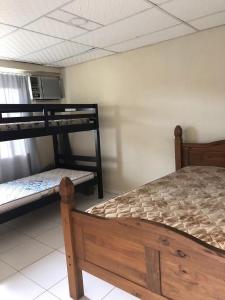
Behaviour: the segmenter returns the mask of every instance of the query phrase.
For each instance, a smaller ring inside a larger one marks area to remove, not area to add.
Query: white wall
[[[225,26],[199,33],[121,54],[66,68],[64,72],[66,87],[66,98],[68,102],[81,103],[98,102],[100,107],[101,138],[105,189],[113,191],[123,191],[142,184],[174,170],[173,128],[178,124],[182,125],[185,129],[184,135],[186,140],[202,142],[225,138]],[[81,146],[78,138],[74,142],[79,149],[83,148],[85,152],[89,152],[85,141]]]

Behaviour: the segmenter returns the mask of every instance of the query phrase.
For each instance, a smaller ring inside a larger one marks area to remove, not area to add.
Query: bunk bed
[[[5,183],[0,184],[0,191],[1,195],[0,206],[0,223],[4,222],[50,202],[58,198],[58,189],[60,181],[64,176],[68,176],[72,181],[74,185],[91,184],[97,184],[98,188],[98,197],[103,198],[103,192],[100,141],[98,113],[98,108],[97,104],[0,104],[0,142],[14,140],[46,136],[52,136],[54,152],[54,169],[24,178]],[[93,131],[95,143],[95,156],[89,156],[73,155],[70,146],[68,133]],[[63,149],[60,147],[59,136],[61,136],[65,142]]]

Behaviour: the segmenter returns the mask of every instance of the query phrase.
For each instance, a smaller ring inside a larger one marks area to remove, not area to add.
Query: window
[[[27,176],[40,170],[38,153],[37,152],[34,139],[24,139],[12,141],[0,142],[0,182],[2,182],[25,176]],[[27,104],[30,102],[29,93],[28,82],[28,78],[20,74],[0,73],[0,104]],[[17,116],[14,113],[13,116]]]
[[[25,140],[15,140],[17,141],[12,141],[0,142],[0,158],[2,159],[15,157],[13,156],[18,155],[26,156]],[[3,101],[9,99],[11,104],[16,103],[20,103],[19,98],[19,92],[18,88],[8,88],[4,89],[5,88],[0,88],[0,104],[4,104],[9,102],[5,101]],[[7,117],[7,114],[4,114],[3,117]],[[20,115],[18,114],[14,114],[15,117]]]

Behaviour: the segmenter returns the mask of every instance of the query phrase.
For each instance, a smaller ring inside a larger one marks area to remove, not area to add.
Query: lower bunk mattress
[[[140,218],[165,224],[187,233],[219,249],[225,250],[225,168],[213,167],[204,167],[193,166],[183,168],[176,172],[147,184],[122,195],[91,208],[87,210],[87,212],[101,217],[112,218],[131,217]]]
[[[12,181],[6,183],[0,184],[0,214],[29,203],[44,197],[52,194],[58,192],[60,182],[63,177],[69,177],[75,185],[82,183],[94,178],[94,173],[90,172],[73,170],[60,168],[56,168],[51,170],[23,178]]]

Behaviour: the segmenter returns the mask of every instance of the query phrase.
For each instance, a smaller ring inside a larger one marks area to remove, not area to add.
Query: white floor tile
[[[64,254],[65,254],[65,247],[64,246],[58,249],[58,251],[59,251]]]
[[[8,277],[16,272],[16,270],[12,268],[12,267],[7,264],[3,263],[5,262],[0,261],[0,281],[1,281],[6,278]]]
[[[129,294],[122,290],[117,288],[114,288],[107,296],[102,299],[107,300],[138,300],[140,299],[133,296],[134,295]]]
[[[97,190],[93,195],[89,195],[77,194],[77,204],[76,208],[82,211],[84,211],[91,207],[107,200],[112,198],[116,196],[115,194],[109,193],[108,192],[104,193],[104,198],[102,199],[98,199]]]
[[[53,222],[57,224],[60,224],[60,204],[59,202],[55,202],[51,204],[41,208],[34,211],[33,210],[33,215],[37,216],[39,218],[46,220],[51,220],[51,222]]]
[[[5,280],[1,282],[0,287],[0,296],[2,300],[32,300],[44,292],[44,290],[40,287],[19,273],[16,274],[11,276]]]
[[[57,298],[48,292],[45,292],[36,298],[34,299],[37,300],[58,300],[58,298]]]
[[[62,227],[60,226],[58,226],[54,228],[45,232],[40,235],[38,235],[35,239],[55,249],[59,249],[59,248],[63,247],[64,243]]]
[[[5,232],[0,234],[0,254],[1,254],[8,251],[13,248],[30,240],[31,239],[27,236],[21,233],[16,232],[16,231],[11,229],[7,232]]]
[[[91,299],[92,300],[99,300],[101,299],[109,293],[109,292],[115,287],[110,284],[85,272],[83,272],[84,291],[85,296]]]
[[[26,215],[25,215],[15,219],[9,222],[8,225],[9,226],[17,231],[24,233],[30,236],[31,237],[35,237],[40,234],[57,226],[58,226],[58,223],[51,216],[51,214],[49,217],[39,216],[31,213]]]
[[[114,287],[108,283],[105,282],[85,272],[83,272],[83,276],[84,290],[85,297],[81,298],[84,300],[86,299],[95,300],[100,300],[110,292]],[[69,293],[68,278],[65,278],[65,279],[61,281],[51,288],[49,291],[53,294],[60,299],[67,300],[71,300]]]
[[[54,295],[60,299],[67,300],[72,300],[72,299],[69,294],[68,278],[67,277],[52,287],[49,291]]]
[[[21,270],[21,273],[41,286],[46,289],[48,289],[52,286],[66,277],[67,275],[66,260],[65,255],[57,251],[54,251],[54,252],[48,255],[31,265]]]
[[[20,270],[25,267],[33,263],[42,257],[48,254],[53,251],[51,248],[32,239],[27,239],[24,243],[19,245],[8,251],[0,255],[0,259],[10,265],[17,270]]]
[[[4,224],[0,224],[0,237],[1,235],[2,234],[7,232],[11,229],[9,227]]]

